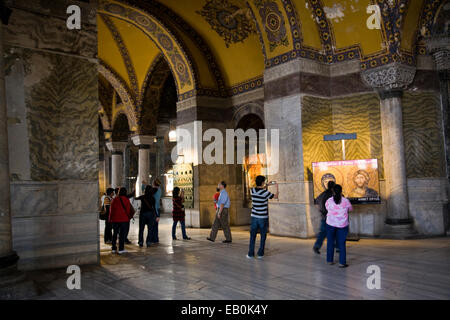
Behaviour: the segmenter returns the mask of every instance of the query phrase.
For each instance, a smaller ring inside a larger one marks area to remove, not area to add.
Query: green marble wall
[[[27,112],[27,122],[29,139],[31,167],[31,178],[35,181],[70,180],[98,180],[98,146],[99,142],[98,131],[98,100],[97,65],[86,60],[62,55],[24,50],[26,57],[25,61],[27,72],[24,79],[25,89],[25,100]]]
[[[407,172],[407,178],[445,177],[445,159],[442,124],[442,117],[440,107],[440,99],[438,94],[433,92],[421,93],[415,93],[411,92],[405,94],[402,101],[403,105],[403,119]]]
[[[384,179],[382,141],[380,114],[380,103],[377,94],[364,94],[332,99],[325,99],[308,96],[303,97],[302,106],[303,151],[305,170],[305,176],[308,181],[312,181],[311,162],[342,160],[342,146],[340,141],[334,142],[323,142],[323,135],[342,132],[347,133],[357,133],[357,140],[346,142],[346,160],[373,158],[379,159],[379,169],[380,179]],[[408,178],[418,178],[441,177],[445,176],[442,131],[439,96],[431,92],[414,93],[406,91],[403,98],[403,119],[405,146]]]

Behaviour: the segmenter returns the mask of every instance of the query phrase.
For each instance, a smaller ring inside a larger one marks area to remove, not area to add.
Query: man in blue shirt
[[[226,184],[224,180],[217,186],[220,190],[220,194],[217,203],[217,209],[215,219],[211,231],[210,235],[207,240],[214,242],[216,238],[219,227],[221,226],[223,230],[226,240],[223,241],[223,243],[231,243],[232,241],[231,231],[229,226],[228,217],[228,210],[230,206],[230,199],[226,190]]]

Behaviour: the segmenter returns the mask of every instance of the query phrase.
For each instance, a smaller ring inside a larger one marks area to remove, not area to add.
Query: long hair
[[[338,205],[341,203],[342,197],[342,186],[338,184],[336,184],[333,189],[333,198],[334,202]]]
[[[145,188],[144,194],[146,197],[150,197],[152,194],[153,193],[152,190],[153,189],[152,186],[148,185]]]
[[[180,192],[180,188],[179,187],[175,187],[172,192],[173,192],[173,197],[178,197]]]
[[[119,191],[119,196],[125,196],[126,198],[127,194],[127,189],[123,187],[121,187]]]

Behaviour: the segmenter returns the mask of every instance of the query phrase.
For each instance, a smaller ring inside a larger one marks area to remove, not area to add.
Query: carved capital
[[[136,135],[131,138],[134,144],[138,146],[144,145],[149,147],[154,141],[155,136],[143,135]],[[143,147],[141,148],[145,148],[147,147]]]
[[[436,68],[438,71],[449,70],[450,68],[450,50],[444,49],[442,50],[436,51],[433,55],[434,58],[436,63]]]
[[[123,153],[127,145],[127,143],[125,142],[116,142],[108,141],[110,142],[106,142],[106,146],[112,153],[113,154],[119,154]]]
[[[362,78],[365,83],[371,87],[377,89],[385,90],[400,89],[406,88],[413,80],[417,68],[398,63],[393,63],[388,65],[376,68],[362,72]]]

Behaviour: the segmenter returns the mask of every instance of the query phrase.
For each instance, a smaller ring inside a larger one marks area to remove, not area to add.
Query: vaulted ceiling
[[[370,68],[400,60],[404,63],[414,65],[416,55],[428,53],[422,39],[431,30],[436,13],[449,0],[233,0],[121,0],[100,0],[98,14],[98,55],[101,63],[108,71],[109,77],[114,77],[114,88],[128,111],[134,108],[135,119],[130,122],[130,129],[138,127],[144,97],[148,97],[146,90],[159,59],[164,59],[174,79],[179,100],[198,94],[223,97],[262,87],[264,69],[301,57],[325,63],[336,63],[341,61],[358,60],[362,69]],[[374,17],[378,4],[381,20],[378,28]]]

